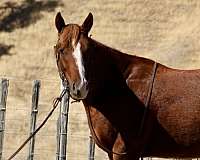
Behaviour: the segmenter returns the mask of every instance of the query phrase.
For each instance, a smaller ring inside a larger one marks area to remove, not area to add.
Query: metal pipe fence
[[[73,132],[73,129],[70,129],[68,125],[81,125],[80,122],[74,121],[69,121],[69,95],[66,94],[62,100],[59,110],[57,119],[50,119],[53,123],[57,123],[57,137],[51,130],[51,132],[47,129],[42,130],[35,136],[31,140],[27,149],[23,153],[19,155],[18,159],[24,159],[31,160],[38,159],[39,155],[37,146],[39,145],[39,142],[43,141],[43,137],[46,137],[48,132],[49,143],[54,136],[57,142],[56,148],[42,148],[43,152],[54,152],[54,156],[52,157],[45,156],[46,159],[67,160],[71,160],[75,159],[77,160],[77,156],[82,158],[80,159],[84,159],[93,160],[98,160],[102,159],[102,156],[95,154],[96,150],[99,150],[95,147],[95,143],[92,137],[88,131],[88,135],[78,134],[80,132]],[[23,133],[17,133],[24,127],[13,125],[13,122],[20,122],[24,121],[27,126],[28,123],[24,116],[15,116],[14,118],[9,114],[22,113],[28,113],[29,108],[28,110],[27,106],[28,102],[25,104],[13,104],[13,106],[7,106],[7,100],[9,97],[8,93],[10,84],[9,80],[4,78],[5,79],[0,79],[0,160],[3,160],[5,156],[3,154],[7,152],[8,146],[12,146],[12,142],[8,141],[11,139],[7,138],[5,142],[5,135],[12,136],[19,136],[26,137],[34,132],[37,126],[37,124],[41,122],[40,116],[48,112],[48,110],[42,107],[49,104],[42,99],[40,94],[42,90],[41,80],[34,80],[32,90],[32,98],[30,112],[32,114],[29,114],[30,122],[29,124],[30,130],[26,129]],[[69,150],[69,139],[79,139],[79,141],[84,140],[88,142],[85,147],[89,151],[85,153],[78,153],[74,150]],[[75,113],[70,113],[70,115],[74,114],[81,117],[85,114],[81,112],[77,112]],[[6,123],[9,123],[8,127],[12,126],[14,128],[10,131],[5,129]],[[9,107],[13,110],[13,113],[9,113],[6,108]],[[155,158],[148,157],[150,158],[144,158],[147,160],[151,160]],[[63,90],[63,85],[61,84],[60,92]],[[19,83],[23,83],[23,80],[20,80]],[[7,145],[3,146],[6,141]],[[54,82],[51,79],[49,82]],[[50,128],[53,126],[46,126]],[[9,155],[11,151],[8,151]],[[48,82],[46,79],[45,83]],[[56,80],[55,82],[59,84]],[[8,118],[5,116],[8,115]]]

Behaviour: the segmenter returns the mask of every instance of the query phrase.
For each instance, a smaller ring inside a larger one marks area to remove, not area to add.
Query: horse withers
[[[55,23],[58,33],[58,40],[55,48],[55,52],[57,59],[58,71],[65,77],[69,83],[70,95],[74,100],[82,100],[87,114],[89,126],[93,137],[97,145],[108,153],[110,160],[137,160],[141,157],[155,157],[194,158],[200,156],[200,70],[182,70],[172,69],[148,59],[126,54],[96,41],[88,36],[88,34],[93,24],[93,17],[91,13],[87,16],[82,25],[72,24],[66,24],[60,13],[56,14]]]

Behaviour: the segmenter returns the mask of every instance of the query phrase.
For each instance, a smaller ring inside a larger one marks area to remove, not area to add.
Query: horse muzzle
[[[88,91],[88,86],[87,81],[84,81],[80,83],[72,83],[70,86],[70,95],[73,99],[80,100],[85,99],[87,97]]]

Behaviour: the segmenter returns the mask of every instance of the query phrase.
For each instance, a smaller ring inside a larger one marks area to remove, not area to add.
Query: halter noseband
[[[55,46],[54,47],[54,51],[56,55],[56,62],[58,70],[59,75],[61,80],[62,80],[62,83],[65,89],[67,89],[69,93],[69,83],[69,82],[66,77],[64,73],[58,63],[59,63],[60,57],[60,52],[56,50],[58,49],[57,45]]]

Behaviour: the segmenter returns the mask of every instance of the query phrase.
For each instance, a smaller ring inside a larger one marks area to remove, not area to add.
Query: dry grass
[[[12,30],[5,30],[1,29],[0,36],[0,76],[14,77],[13,84],[20,79],[28,81],[35,79],[50,79],[59,87],[57,71],[53,54],[53,46],[56,42],[57,34],[54,25],[54,18],[57,11],[61,11],[66,21],[81,24],[88,12],[92,12],[94,16],[94,25],[91,33],[93,38],[102,42],[110,46],[121,50],[128,53],[151,58],[171,67],[189,69],[196,68],[200,68],[200,1],[196,0],[156,0],[152,1],[148,0],[128,0],[124,1],[116,0],[100,0],[102,1],[92,0],[88,1],[84,0],[68,1],[70,0],[63,0],[63,5],[58,4],[53,7],[45,9],[39,6],[37,12],[33,9],[30,15],[24,20],[29,22],[22,25],[20,19],[23,14],[15,19],[8,28],[12,26]],[[13,112],[13,108],[18,104],[29,104],[30,96],[31,86],[30,82],[25,83],[15,84],[10,91],[10,101],[7,112]],[[88,133],[83,107],[80,105],[76,106],[71,106],[71,122],[78,122],[71,125],[71,129],[73,133],[78,132],[77,128],[81,131],[80,135],[87,135]],[[69,148],[70,152],[75,152],[68,160],[77,159],[85,159],[84,154],[87,153],[87,147],[83,147],[87,144],[87,139],[81,142],[80,139],[75,137],[73,144]],[[44,84],[49,87],[42,94],[41,100],[48,104],[51,103],[52,98],[45,98],[54,96],[58,94],[58,88],[55,93],[52,84],[45,81]],[[0,21],[11,13],[11,9],[2,10],[2,7],[5,6],[6,1],[0,1]],[[12,0],[13,5],[19,7],[25,1]],[[41,148],[36,148],[38,154],[36,159],[43,159],[40,152]],[[22,124],[22,130],[27,130],[28,120]],[[48,137],[45,142],[40,145],[44,148],[48,148]],[[54,153],[48,152],[49,159],[54,159]],[[102,159],[102,152],[98,152],[97,159]],[[19,116],[17,113],[9,116],[15,118]],[[80,157],[74,157],[75,153],[80,153]],[[48,110],[50,106],[46,105],[43,109]],[[11,124],[7,123],[7,129],[11,128]],[[55,120],[48,126],[55,125]],[[77,110],[81,110],[81,114],[77,114]],[[31,107],[28,107],[26,117]],[[35,1],[46,3],[49,1]],[[5,145],[9,148],[9,143]],[[15,140],[10,143],[15,143]],[[27,95],[29,98],[25,98]]]

